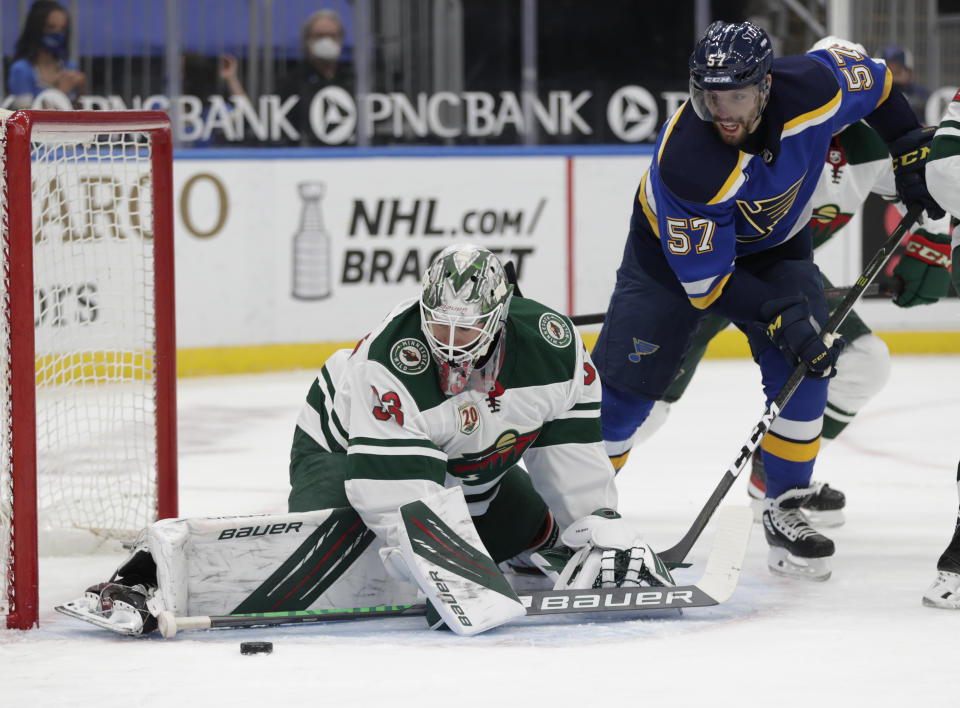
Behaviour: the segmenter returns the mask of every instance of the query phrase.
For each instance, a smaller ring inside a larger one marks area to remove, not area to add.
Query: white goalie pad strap
[[[576,551],[561,572],[555,584],[553,589],[583,589],[592,588],[594,583],[600,572],[603,551],[588,545]]]
[[[147,546],[157,567],[159,609],[171,610],[176,615],[215,615],[292,609],[291,603],[300,603],[299,609],[318,609],[414,603],[417,595],[416,586],[389,576],[377,555],[382,543],[362,524],[353,509],[346,508],[274,515],[163,520],[147,528]]]
[[[400,540],[399,553],[407,569],[449,628],[461,635],[472,635],[489,629],[526,614],[524,607],[483,545],[471,519],[461,488],[455,487],[400,507],[401,527],[397,530]],[[395,565],[399,559],[397,552],[389,549],[386,554]]]

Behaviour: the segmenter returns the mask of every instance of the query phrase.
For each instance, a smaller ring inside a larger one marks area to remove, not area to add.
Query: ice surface
[[[0,631],[0,706],[351,706],[658,706],[712,705],[829,706],[960,706],[960,676],[955,664],[960,636],[960,613],[921,607],[921,593],[935,576],[935,563],[951,534],[957,510],[956,474],[960,415],[959,357],[895,357],[890,383],[836,442],[822,452],[815,476],[848,494],[847,525],[827,532],[838,544],[832,580],[818,584],[776,577],[767,572],[762,528],[756,526],[739,588],[728,603],[668,619],[612,620],[533,618],[472,638],[429,632],[418,617],[272,629],[191,632],[172,640],[120,638],[53,612],[54,605],[77,596],[87,584],[106,579],[121,555],[41,559],[41,629],[32,632]],[[181,515],[283,512],[287,493],[287,456],[295,418],[314,374],[298,373],[182,380],[179,386]],[[758,373],[750,361],[707,361],[661,432],[634,453],[619,478],[622,512],[644,528],[654,548],[670,546],[683,534],[762,412]],[[240,656],[239,643],[245,640],[273,641],[272,655]],[[709,526],[690,558],[699,563],[709,550],[712,532]],[[739,479],[725,501],[746,504],[745,479]],[[696,577],[695,567],[678,579]]]

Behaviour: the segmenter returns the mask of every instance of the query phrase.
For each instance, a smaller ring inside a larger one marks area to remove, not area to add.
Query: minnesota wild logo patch
[[[429,354],[425,344],[414,338],[406,338],[396,341],[390,351],[390,360],[394,367],[399,371],[406,374],[415,375],[425,371],[429,366]]]
[[[818,247],[849,222],[852,218],[852,214],[840,211],[839,205],[833,204],[826,204],[813,209],[810,224],[814,242],[814,247]]]
[[[563,319],[552,313],[544,313],[539,319],[539,330],[541,334],[548,343],[557,348],[565,348],[572,342],[573,338],[570,329]]]

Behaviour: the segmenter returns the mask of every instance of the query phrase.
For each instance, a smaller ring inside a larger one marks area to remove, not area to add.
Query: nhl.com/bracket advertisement
[[[445,158],[274,160],[183,160],[175,162],[176,260],[179,347],[203,347],[321,341],[348,341],[360,338],[403,299],[418,297],[422,272],[439,251],[453,243],[470,242],[490,249],[515,264],[525,293],[566,312],[570,287],[566,158],[541,158]]]

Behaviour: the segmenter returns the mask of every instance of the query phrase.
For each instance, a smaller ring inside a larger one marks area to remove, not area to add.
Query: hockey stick
[[[615,588],[608,589],[532,591],[518,594],[528,616],[561,614],[607,612],[642,612],[657,610],[713,606],[729,600],[737,586],[753,524],[752,510],[745,506],[727,506],[719,512],[715,540],[703,574],[696,584],[672,587]],[[310,610],[218,616],[175,617],[170,611],[159,614],[159,628],[164,639],[173,637],[180,631],[217,628],[247,628],[403,616],[424,615],[425,605],[411,604],[342,609]]]
[[[512,261],[506,261],[504,264],[504,269],[507,280],[509,284],[513,285],[514,289],[514,294],[519,297],[523,297],[522,293],[519,287],[518,280],[518,276],[515,265]]]
[[[774,421],[792,396],[807,372],[805,364],[799,363],[775,399],[767,407],[740,450],[735,460],[727,469],[688,531],[679,542],[659,555],[663,561],[670,563],[683,561],[700,535],[723,498],[747,463]],[[916,222],[921,212],[921,208],[912,208],[902,219],[894,231],[869,262],[864,271],[831,315],[822,331],[824,339],[835,333],[872,280],[890,257],[909,228]]]
[[[862,296],[871,297],[881,294],[888,295],[899,295],[903,289],[903,283],[892,282],[882,285],[873,282],[863,290]],[[575,326],[583,326],[603,323],[605,319],[605,312],[581,315],[574,315],[569,318]],[[855,286],[844,286],[832,287],[823,289],[827,298],[847,295]]]
[[[605,313],[596,313],[570,316],[571,321],[576,327],[603,323],[605,319]],[[508,282],[513,285],[515,295],[523,297],[518,285],[516,269],[512,261],[506,261],[504,268]],[[881,290],[880,284],[871,284],[864,290],[863,295],[868,296],[873,296],[881,293],[895,295],[902,291],[902,282],[898,291],[893,290],[888,285]],[[857,286],[846,286],[842,287],[825,288],[825,296],[832,297],[848,294],[850,290]]]

